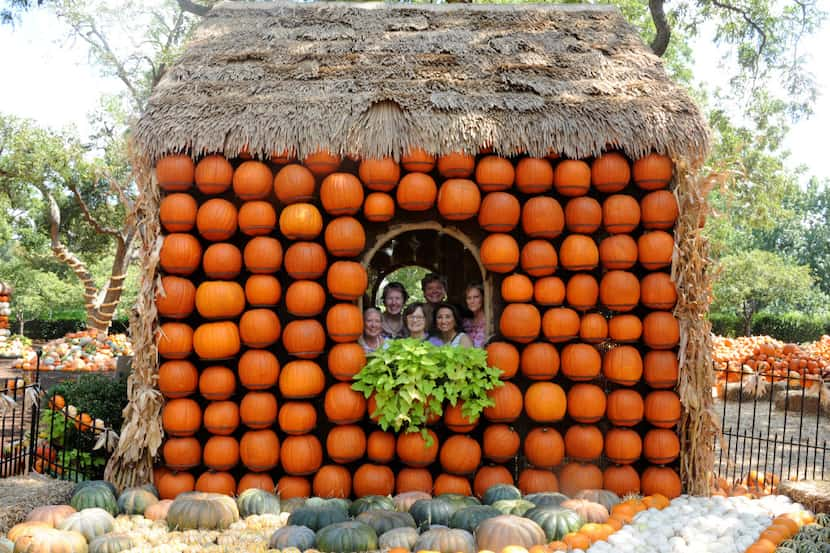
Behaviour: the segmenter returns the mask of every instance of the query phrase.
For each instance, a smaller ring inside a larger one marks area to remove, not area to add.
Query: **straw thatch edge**
[[[714,464],[714,445],[720,430],[714,407],[712,391],[715,382],[712,361],[711,325],[706,317],[711,299],[711,276],[709,270],[708,243],[703,233],[703,222],[709,211],[707,193],[710,187],[684,160],[675,160],[675,195],[678,201],[680,214],[675,229],[675,248],[672,261],[671,277],[677,288],[678,300],[674,312],[680,323],[679,378],[677,390],[683,407],[680,425],[681,452],[680,457],[680,477],[688,494],[708,496],[710,492],[709,484]]]

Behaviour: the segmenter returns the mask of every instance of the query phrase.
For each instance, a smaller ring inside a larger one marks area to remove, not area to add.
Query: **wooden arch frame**
[[[493,336],[495,332],[495,311],[499,303],[496,299],[492,274],[485,269],[481,259],[479,246],[461,230],[452,226],[445,226],[435,220],[415,223],[406,223],[390,226],[388,230],[376,237],[374,243],[363,255],[360,261],[363,266],[369,269],[372,260],[379,251],[391,240],[404,233],[416,231],[429,230],[448,235],[462,244],[471,254],[475,260],[481,274],[485,300],[484,304],[486,325],[486,336]],[[359,308],[363,310],[363,297],[359,301]]]

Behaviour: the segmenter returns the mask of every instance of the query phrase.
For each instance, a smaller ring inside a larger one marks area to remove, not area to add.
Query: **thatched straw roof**
[[[471,152],[489,144],[504,155],[525,151],[537,156],[553,150],[575,159],[599,154],[603,149],[620,148],[634,158],[653,150],[698,164],[706,154],[708,139],[704,120],[690,96],[668,79],[663,67],[615,7],[579,5],[425,5],[330,3],[301,4],[285,1],[272,3],[223,2],[208,13],[183,55],[158,85],[134,133],[139,153],[154,159],[169,151],[220,152],[233,156],[247,143],[254,154],[293,149],[301,155],[323,148],[337,153],[367,156],[396,155],[416,144],[438,154],[460,149]]]

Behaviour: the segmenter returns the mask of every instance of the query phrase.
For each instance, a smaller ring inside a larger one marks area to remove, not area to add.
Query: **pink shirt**
[[[485,325],[486,327],[486,319],[482,319],[480,323],[476,324],[474,319],[462,319],[462,330],[471,338],[474,347],[482,348],[486,340]]]

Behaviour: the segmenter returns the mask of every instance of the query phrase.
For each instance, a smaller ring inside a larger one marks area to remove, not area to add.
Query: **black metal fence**
[[[25,385],[22,378],[13,378],[0,381],[0,437],[0,477],[19,475],[32,470],[58,478],[76,481],[102,478],[111,445],[117,440],[117,435],[101,421],[96,422],[89,414],[81,412],[67,403],[61,396],[53,395],[47,398],[40,386],[40,371],[33,371],[34,382]]]
[[[792,373],[788,376],[769,370],[747,372],[731,364],[728,368],[715,368],[718,383],[716,406],[723,431],[723,441],[716,444],[715,472],[730,483],[753,484],[753,479],[764,478],[767,483],[786,480],[821,479],[830,478],[830,465],[828,439],[830,435],[830,395],[819,377],[797,375]]]

